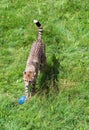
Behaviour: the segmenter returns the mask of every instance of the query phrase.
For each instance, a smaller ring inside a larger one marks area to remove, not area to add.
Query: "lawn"
[[[89,130],[89,4],[88,0],[51,0],[47,1],[39,0],[1,0],[0,3],[0,130]],[[23,73],[31,46],[33,41],[37,39],[37,28],[32,21],[37,18],[42,24],[44,29],[43,36],[43,40],[46,46],[47,66],[47,70],[39,75],[36,86],[36,95],[30,100],[22,105],[19,105],[18,102],[20,96],[24,95],[24,90]]]

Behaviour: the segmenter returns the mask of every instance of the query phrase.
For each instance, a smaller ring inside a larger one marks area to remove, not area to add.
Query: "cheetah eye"
[[[23,74],[26,74],[26,71],[24,71]]]

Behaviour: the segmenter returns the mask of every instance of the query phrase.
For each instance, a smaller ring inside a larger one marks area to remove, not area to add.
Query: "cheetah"
[[[39,71],[41,71],[43,68],[43,71],[46,65],[46,60],[45,49],[45,45],[42,41],[42,36],[43,28],[38,20],[34,20],[34,22],[38,28],[38,37],[37,41],[33,42],[30,52],[27,62],[25,70],[23,74],[23,78],[25,85],[25,90],[26,100],[27,100],[33,96],[35,92],[36,81]],[[30,86],[30,95],[28,91],[28,90]]]

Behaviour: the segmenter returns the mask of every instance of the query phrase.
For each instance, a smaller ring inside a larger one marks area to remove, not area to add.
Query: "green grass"
[[[89,130],[89,4],[88,0],[51,0],[47,1],[37,0],[1,0],[0,3],[0,130]],[[44,28],[43,40],[46,45],[47,64],[47,68],[46,72],[40,74],[37,81],[36,90],[36,95],[28,102],[21,105],[18,104],[18,100],[22,94],[24,96],[24,84],[22,76],[26,63],[27,58],[33,41],[37,38],[37,29],[33,22],[34,19],[38,19],[42,24]]]

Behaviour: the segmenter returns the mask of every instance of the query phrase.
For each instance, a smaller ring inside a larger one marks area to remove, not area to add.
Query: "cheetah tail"
[[[38,39],[41,39],[42,37],[43,28],[42,27],[39,21],[38,20],[34,20],[34,22],[38,28]]]

